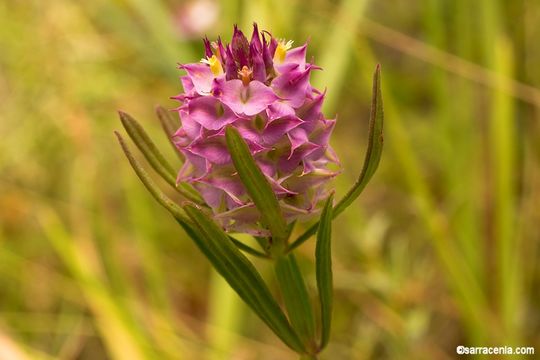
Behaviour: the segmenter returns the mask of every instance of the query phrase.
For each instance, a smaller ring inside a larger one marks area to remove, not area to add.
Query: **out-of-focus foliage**
[[[200,37],[229,36],[233,22],[248,30],[254,20],[277,36],[302,42],[310,38],[310,53],[323,68],[313,81],[319,86],[328,86],[327,116],[339,115],[333,143],[346,169],[336,182],[338,199],[354,183],[364,159],[372,72],[377,61],[382,64],[386,116],[385,149],[378,173],[360,198],[333,226],[334,314],[330,346],[321,356],[330,359],[452,359],[456,346],[531,345],[540,353],[539,245],[540,199],[540,87],[539,2],[528,0],[314,1],[163,1],[121,0],[104,1],[0,1],[0,326],[0,359],[292,359],[291,354],[224,284],[173,220],[150,198],[122,156],[112,132],[120,127],[115,110],[126,110],[140,120],[171,162],[178,164],[153,113],[157,102],[171,109],[176,103],[167,99],[180,91],[176,62],[194,62],[204,54]],[[315,289],[316,283],[313,268],[314,240],[300,246],[298,260]],[[256,264],[272,279],[262,259]]]

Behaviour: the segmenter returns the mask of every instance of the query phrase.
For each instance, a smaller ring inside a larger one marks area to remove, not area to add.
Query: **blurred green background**
[[[328,86],[327,117],[340,116],[332,142],[345,167],[336,184],[338,197],[344,194],[360,172],[365,150],[372,72],[377,62],[382,63],[385,110],[385,148],[380,169],[359,200],[334,223],[335,314],[331,345],[321,359],[455,359],[455,346],[534,346],[540,354],[540,141],[540,26],[540,3],[535,0],[376,0],[175,1],[113,0],[75,1],[1,0],[0,5],[0,353],[0,359],[296,359],[231,292],[165,210],[150,197],[130,168],[111,132],[121,127],[115,110],[125,110],[141,122],[173,162],[174,158],[153,112],[156,103],[172,109],[177,104],[168,98],[181,90],[176,62],[197,62],[203,55],[201,36],[230,38],[234,22],[249,33],[254,20],[278,37],[310,42],[308,57],[325,69],[314,74],[313,82],[320,87]],[[299,248],[300,262],[314,289],[313,240]],[[255,261],[271,283],[271,271],[263,261]]]

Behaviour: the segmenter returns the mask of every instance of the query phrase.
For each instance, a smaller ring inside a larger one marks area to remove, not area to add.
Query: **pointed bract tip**
[[[113,132],[117,138],[117,139],[122,146],[124,145],[124,141],[120,133],[116,130],[113,131]]]
[[[155,113],[159,116],[162,116],[160,115],[168,112],[171,111],[170,109],[166,109],[166,108],[159,104],[156,104],[154,108],[155,109]]]
[[[119,116],[122,121],[125,119],[129,119],[130,118],[129,114],[128,114],[125,112],[121,110],[117,110],[117,112]]]
[[[213,54],[211,44],[207,36],[205,34],[205,38],[204,36],[203,41],[205,49],[205,56],[208,58],[212,57]]]

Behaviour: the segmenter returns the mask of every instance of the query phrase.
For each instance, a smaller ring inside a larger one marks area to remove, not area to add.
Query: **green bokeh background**
[[[310,42],[308,56],[325,69],[313,75],[314,84],[329,88],[325,112],[328,117],[339,116],[332,142],[343,163],[344,172],[335,182],[338,198],[344,194],[360,171],[365,151],[372,73],[376,63],[382,63],[385,110],[385,147],[381,167],[359,200],[334,223],[335,312],[331,343],[321,359],[455,359],[455,346],[534,346],[540,354],[540,206],[540,42],[540,3],[535,0],[446,0],[236,1],[110,0],[76,1],[0,0],[0,359],[293,359],[297,358],[231,292],[169,215],[146,192],[123,157],[112,131],[121,128],[115,110],[125,110],[140,121],[172,161],[176,160],[154,114],[154,105],[177,106],[169,97],[181,91],[176,62],[196,62],[203,56],[201,36],[230,38],[234,22],[249,33],[253,20],[278,37]],[[299,248],[299,261],[314,290],[313,240]],[[254,260],[270,283],[274,282],[268,264]]]

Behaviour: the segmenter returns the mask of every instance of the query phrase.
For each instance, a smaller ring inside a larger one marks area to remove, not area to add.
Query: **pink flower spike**
[[[255,23],[249,41],[236,25],[229,45],[218,38],[216,43],[204,38],[204,62],[180,65],[188,73],[180,77],[184,92],[173,97],[182,104],[174,110],[179,114],[181,125],[172,137],[173,145],[186,157],[176,179],[192,184],[213,212],[215,218],[226,231],[246,232],[258,236],[270,236],[269,232],[261,223],[261,214],[247,193],[233,164],[225,139],[225,127],[230,126],[236,128],[246,143],[251,154],[273,189],[287,223],[309,218],[318,212],[329,193],[328,183],[339,171],[339,160],[328,142],[336,120],[327,120],[321,110],[326,94],[310,85],[310,71],[320,68],[306,61],[307,44],[291,49],[292,41],[274,38],[268,31],[260,31]]]

